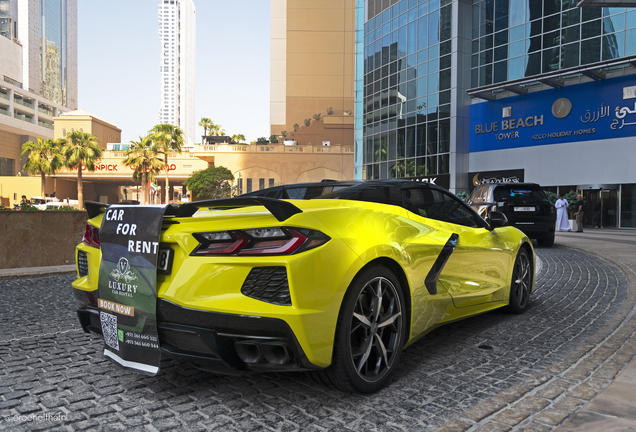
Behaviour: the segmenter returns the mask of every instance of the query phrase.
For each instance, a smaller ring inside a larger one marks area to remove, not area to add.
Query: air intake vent
[[[286,271],[286,267],[256,267],[251,270],[240,291],[245,295],[252,298],[274,304],[287,306],[291,306],[291,300]]]
[[[82,251],[78,251],[77,260],[79,275],[80,277],[87,276],[88,274],[88,261],[86,252]]]

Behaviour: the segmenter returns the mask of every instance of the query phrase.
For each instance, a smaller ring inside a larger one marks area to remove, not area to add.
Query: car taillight
[[[241,230],[234,230],[217,232],[199,233],[193,234],[200,244],[191,254],[198,256],[233,255],[247,256],[252,255],[288,255],[312,249],[326,243],[331,238],[321,232],[314,230],[285,227],[276,227]]]
[[[554,216],[556,212],[556,209],[554,205],[550,205],[550,216]]]
[[[99,228],[94,227],[87,223],[86,226],[84,235],[82,241],[87,245],[99,248],[100,247],[99,232]]]

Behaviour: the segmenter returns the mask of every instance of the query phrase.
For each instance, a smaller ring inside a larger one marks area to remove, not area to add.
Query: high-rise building
[[[162,0],[159,6],[159,36],[161,43],[161,104],[159,112],[159,122],[172,124],[181,128],[184,133],[184,148],[190,148],[194,145],[196,124],[195,111],[195,72],[196,50],[196,10],[192,0]]]
[[[633,169],[636,126],[636,11],[613,2],[603,4],[610,7],[582,7],[573,0],[357,0],[357,50],[356,101],[356,135],[355,174],[358,179],[406,178],[437,183],[455,192],[467,191],[482,181],[526,181],[539,183],[554,192],[582,191],[586,201],[585,224],[593,224],[594,213],[602,216],[599,226],[636,227],[636,177]]]
[[[0,175],[14,175],[22,169],[23,161],[20,157],[21,147],[24,142],[41,138],[53,138],[53,119],[60,113],[77,109],[78,86],[77,75],[77,0],[0,0]]]
[[[334,145],[353,146],[354,111],[354,95],[355,47],[354,43],[355,21],[355,0],[270,0],[270,133],[279,136],[285,131],[286,138],[290,138],[302,145]]]

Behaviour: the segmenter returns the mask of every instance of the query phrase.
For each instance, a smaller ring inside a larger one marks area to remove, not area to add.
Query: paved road
[[[477,421],[504,406],[507,392],[512,399],[520,389],[550,380],[540,373],[553,365],[566,369],[578,359],[567,359],[573,348],[582,345],[615,315],[627,297],[627,284],[622,273],[611,264],[587,253],[561,247],[536,250],[543,263],[531,309],[524,315],[510,315],[497,311],[441,328],[426,336],[405,351],[393,383],[381,392],[370,396],[342,393],[316,384],[305,374],[258,374],[235,377],[219,376],[168,360],[163,362],[160,374],[153,378],[141,376],[118,368],[103,357],[101,339],[84,334],[78,326],[70,286],[71,276],[0,281],[0,429],[35,430],[53,429],[78,430],[98,428],[117,430],[206,430],[219,428],[225,430],[432,430],[444,424],[450,431],[460,414],[478,410]],[[585,378],[572,375],[566,378],[568,387]],[[539,403],[536,397],[525,401],[530,406]],[[536,427],[528,430],[549,430]]]

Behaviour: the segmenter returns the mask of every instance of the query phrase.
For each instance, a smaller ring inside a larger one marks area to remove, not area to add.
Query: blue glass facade
[[[356,147],[356,177],[362,179],[408,178],[449,173],[451,85],[451,40],[453,6],[450,0],[401,0],[367,20],[363,26],[364,38],[362,52],[357,51],[358,58],[362,57],[362,63],[357,65],[358,73],[361,65],[363,73],[361,94],[356,93],[356,105],[363,115],[355,114],[361,120],[362,138]]]
[[[636,54],[636,10],[621,8],[579,8],[574,0],[479,0],[473,2],[472,29],[471,87],[479,87],[593,64]]]

